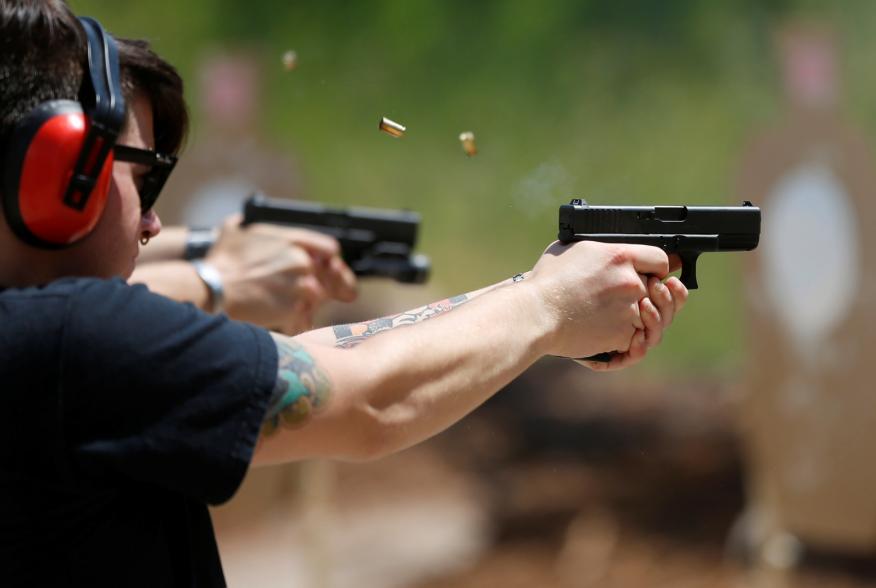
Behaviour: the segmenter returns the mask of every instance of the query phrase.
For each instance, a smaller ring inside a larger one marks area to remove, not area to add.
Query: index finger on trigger
[[[326,256],[326,257],[339,256],[341,252],[340,244],[334,237],[319,232],[306,229],[289,229],[286,237],[291,243],[299,246],[307,250],[312,254]]]
[[[661,279],[665,277],[669,274],[669,260],[667,255],[662,249],[652,246],[633,244],[627,245],[631,252],[631,260],[636,271],[641,274],[654,275]]]
[[[357,296],[357,280],[353,272],[341,258],[337,256],[333,256],[324,259],[316,264],[316,276],[325,289],[329,297],[338,300],[345,302],[352,302]]]

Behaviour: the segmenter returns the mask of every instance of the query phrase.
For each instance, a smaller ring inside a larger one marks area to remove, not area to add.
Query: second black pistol
[[[421,217],[415,212],[400,210],[387,210],[363,208],[332,208],[317,203],[271,198],[256,192],[245,201],[242,224],[267,223],[305,228],[328,234],[338,240],[344,260],[358,277],[375,276],[391,278],[403,283],[425,283],[429,277],[430,261],[426,256],[413,253]]]

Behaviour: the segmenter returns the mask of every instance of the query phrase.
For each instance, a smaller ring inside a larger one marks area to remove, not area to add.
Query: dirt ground
[[[808,557],[797,572],[756,571],[728,550],[728,536],[744,505],[744,469],[732,421],[731,392],[718,382],[694,381],[659,386],[581,374],[584,370],[549,361],[540,363],[465,420],[425,444],[377,462],[362,464],[313,463],[256,472],[232,503],[213,512],[230,586],[295,586],[319,588],[513,588],[517,587],[694,588],[857,588],[876,585],[876,566],[870,558]]]

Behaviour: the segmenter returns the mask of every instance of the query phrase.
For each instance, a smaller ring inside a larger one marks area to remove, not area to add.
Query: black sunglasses
[[[149,150],[122,145],[114,145],[114,152],[115,160],[147,166],[151,169],[142,177],[142,184],[138,189],[141,205],[142,213],[149,211],[154,205],[164,185],[177,162],[177,156],[164,154]]]

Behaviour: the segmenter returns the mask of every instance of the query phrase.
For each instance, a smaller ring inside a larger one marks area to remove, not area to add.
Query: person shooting
[[[114,40],[95,19],[77,19],[62,0],[0,0],[0,129],[3,169],[0,235],[0,367],[5,405],[0,415],[0,543],[4,585],[225,585],[207,505],[228,501],[253,465],[316,458],[369,460],[416,444],[457,422],[545,354],[582,358],[611,349],[618,351],[607,363],[585,362],[594,370],[621,369],[638,363],[661,338],[687,299],[687,289],[669,273],[674,266],[662,250],[650,246],[586,242],[549,245],[529,273],[452,299],[425,312],[386,317],[350,343],[344,329],[325,328],[292,337],[185,305],[128,282],[142,245],[162,230],[153,205],[182,145],[187,123],[180,76],[143,42]]]

